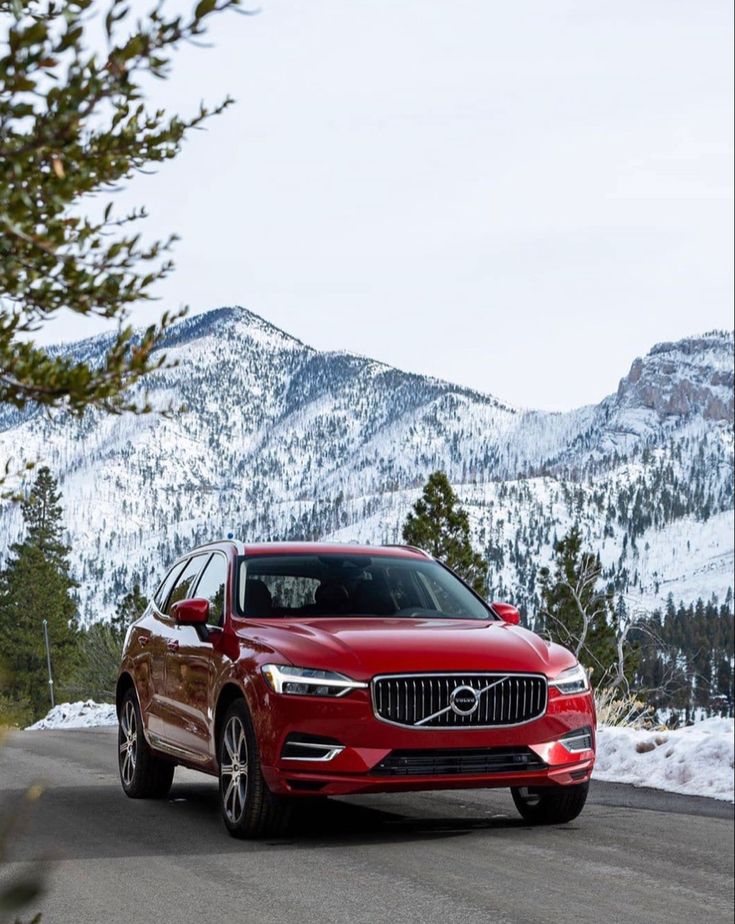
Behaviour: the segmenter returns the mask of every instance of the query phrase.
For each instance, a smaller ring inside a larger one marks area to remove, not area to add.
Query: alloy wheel
[[[248,752],[246,735],[243,723],[237,715],[232,715],[228,721],[224,730],[220,772],[223,806],[227,819],[233,824],[238,823],[243,813],[247,794],[248,778]]]
[[[129,698],[125,703],[120,723],[121,736],[119,744],[121,774],[123,782],[126,787],[131,785],[135,771],[137,755],[137,719],[134,704]]]

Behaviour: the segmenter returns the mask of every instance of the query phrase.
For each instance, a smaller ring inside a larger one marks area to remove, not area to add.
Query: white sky
[[[141,324],[167,307],[189,304],[194,313],[225,304],[243,304],[316,348],[358,351],[398,366],[472,386],[517,404],[561,409],[595,401],[614,390],[633,359],[655,342],[732,325],[733,190],[732,5],[728,0],[313,0],[262,0],[257,17],[221,16],[210,32],[211,49],[183,49],[169,84],[156,86],[157,97],[185,112],[230,93],[239,103],[191,139],[179,159],[130,184],[120,205],[145,202],[151,213],[145,233],[160,236],[177,230],[176,272],[159,290],[163,300],[134,314]],[[96,328],[76,318],[50,328],[44,340],[84,337]]]

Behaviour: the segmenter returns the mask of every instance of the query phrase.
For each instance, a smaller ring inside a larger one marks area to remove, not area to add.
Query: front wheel
[[[589,782],[560,787],[519,787],[511,789],[513,800],[521,816],[530,824],[546,825],[566,823],[574,819],[581,813],[588,795]]]
[[[118,754],[120,778],[124,792],[129,798],[164,798],[168,793],[172,783],[175,766],[173,762],[156,756],[151,750],[144,737],[141,717],[137,699],[132,689],[126,693],[120,706],[118,740]]]
[[[219,757],[220,805],[225,825],[232,836],[240,838],[253,838],[282,835],[286,830],[290,817],[290,806],[288,801],[273,794],[262,776],[257,742],[248,710],[243,700],[236,700],[229,708],[223,721],[218,750]]]

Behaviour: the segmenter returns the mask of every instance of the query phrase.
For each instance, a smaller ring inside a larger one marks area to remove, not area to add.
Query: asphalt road
[[[576,822],[556,828],[527,828],[520,822],[507,791],[473,791],[334,799],[301,813],[289,838],[258,843],[234,841],[226,834],[218,815],[215,780],[179,769],[168,802],[128,801],[117,780],[115,742],[111,728],[79,731],[20,732],[9,737],[0,749],[0,814],[20,803],[25,786],[41,780],[48,787],[14,836],[11,850],[12,868],[41,860],[47,870],[47,892],[39,904],[44,924],[90,924],[194,922],[312,922],[316,924],[351,922],[455,922],[567,924],[571,922],[733,922],[733,806],[728,804],[608,784],[594,783],[586,809]]]

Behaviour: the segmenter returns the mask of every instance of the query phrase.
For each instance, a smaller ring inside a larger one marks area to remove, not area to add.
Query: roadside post
[[[45,646],[48,674],[48,681],[50,698],[52,709],[55,705],[55,701],[51,663],[49,639],[48,636],[48,621],[44,618],[42,622],[44,635]]]

